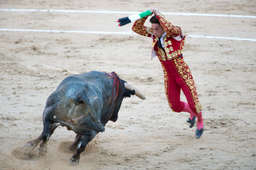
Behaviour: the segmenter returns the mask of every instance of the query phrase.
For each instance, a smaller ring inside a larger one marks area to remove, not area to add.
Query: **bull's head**
[[[104,131],[104,127],[101,122],[100,119],[100,115],[99,111],[101,107],[101,103],[102,103],[99,98],[95,95],[94,96],[89,98],[87,93],[83,90],[79,91],[76,91],[74,94],[74,90],[72,93],[69,93],[73,95],[66,95],[65,99],[63,101],[63,109],[61,109],[62,115],[65,111],[65,122],[60,122],[76,132],[76,128],[82,129],[85,130],[94,130],[98,132],[102,132]]]

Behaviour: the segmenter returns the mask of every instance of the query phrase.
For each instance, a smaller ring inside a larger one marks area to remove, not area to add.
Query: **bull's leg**
[[[80,138],[78,142],[77,148],[76,149],[76,153],[72,156],[71,161],[71,163],[76,164],[78,164],[80,159],[80,155],[85,149],[85,148],[90,141],[94,138],[97,133],[94,131],[88,131],[88,132],[80,136]]]
[[[31,141],[27,142],[25,146],[26,152],[26,153],[30,154],[37,146],[37,145],[41,142],[39,150],[41,155],[44,153],[42,152],[46,152],[45,146],[46,142],[50,139],[49,138],[52,134],[56,128],[58,126],[55,124],[51,124],[46,121],[44,124],[44,129],[40,136],[37,138]]]
[[[47,142],[54,131],[57,127],[58,126],[54,120],[54,111],[56,108],[56,106],[54,105],[48,105],[48,103],[44,110],[43,117],[43,127],[44,125],[43,131],[39,138],[41,142],[39,150],[39,154],[42,155],[44,155],[46,152],[46,146]]]
[[[33,140],[29,141],[25,144],[25,148],[27,149],[27,152],[30,152],[36,148],[36,147],[40,142],[42,138],[41,136],[43,135],[40,135],[39,137]]]
[[[72,151],[74,151],[76,149],[81,137],[81,135],[77,134],[75,140],[72,145],[71,145],[69,149]]]
[[[59,126],[55,124],[50,124],[50,123],[46,121],[44,124],[44,129],[41,135],[41,141],[42,141],[39,148],[39,153],[41,156],[45,155],[45,154],[47,151],[47,143],[50,137],[53,134],[54,130]]]
[[[43,131],[39,137],[34,140],[27,142],[28,143],[24,146],[28,146],[26,147],[31,149],[28,149],[32,151],[42,140],[45,141],[48,137],[49,139],[49,137],[52,132],[51,133],[51,129],[53,122],[53,117],[52,119],[54,109],[56,108],[54,107],[50,107],[52,106],[48,107],[46,106],[44,110],[43,116],[44,122],[43,127],[44,125],[44,127]],[[54,130],[56,128],[55,126]]]

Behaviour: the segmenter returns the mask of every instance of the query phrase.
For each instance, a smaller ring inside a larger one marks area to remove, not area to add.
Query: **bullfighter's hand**
[[[160,14],[159,10],[154,8],[155,9],[151,9],[151,12],[155,15],[159,15]]]

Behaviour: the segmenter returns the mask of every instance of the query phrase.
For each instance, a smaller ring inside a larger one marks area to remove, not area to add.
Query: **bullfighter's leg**
[[[197,127],[196,132],[195,134],[196,138],[200,138],[203,133],[203,121],[202,114],[201,110],[200,105],[197,94],[196,89],[195,87],[190,87],[186,84],[184,80],[180,79],[179,81],[181,85],[182,89],[183,92],[186,97],[188,104],[184,103],[184,107],[183,110],[187,110],[188,112],[192,113],[193,117],[190,117],[189,121],[188,121],[191,125],[191,127],[193,123],[194,124],[195,117],[197,117]],[[190,80],[193,81],[192,85],[194,82],[193,79]]]
[[[177,112],[181,112],[181,111],[190,113],[190,117],[188,121],[187,121],[190,125],[191,129],[194,126],[196,117],[198,118],[197,124],[196,137],[196,138],[200,138],[203,132],[203,120],[201,112],[196,111],[200,109],[195,109],[200,105],[198,99],[195,87],[189,87],[185,80],[180,76],[179,75],[173,76],[168,76],[166,72],[165,75],[165,86],[169,104],[173,111]],[[180,100],[180,94],[181,90],[182,90],[186,97],[188,103],[184,102]],[[191,78],[190,82],[191,81],[194,86],[194,82],[192,78]]]
[[[89,131],[80,136],[80,138],[77,145],[76,152],[72,157],[71,159],[71,163],[75,164],[79,163],[80,158],[80,154],[85,150],[85,148],[90,141],[96,136],[97,132],[93,131]]]
[[[186,121],[191,125],[188,127],[192,128],[194,126],[195,122],[195,118],[196,118],[194,113],[190,108],[188,103],[181,101],[180,96],[181,90],[181,86],[176,82],[176,78],[172,76],[168,77],[165,74],[165,83],[166,93],[168,100],[169,105],[171,109],[175,112],[185,112],[190,113],[190,116],[189,121]]]

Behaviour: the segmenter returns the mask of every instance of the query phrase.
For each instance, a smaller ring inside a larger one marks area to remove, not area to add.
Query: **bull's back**
[[[104,89],[104,86],[109,85],[110,87],[112,83],[111,78],[108,77],[107,73],[103,72],[93,71],[84,73],[81,74],[77,74],[69,76],[62,81],[58,87],[57,90],[66,86],[82,86],[79,88],[89,86],[93,86],[95,87]]]
[[[75,76],[80,79],[84,82],[86,82],[91,85],[96,86],[96,87],[104,89],[104,86],[109,86],[107,85],[111,86],[112,84],[112,80],[108,75],[108,74],[104,72],[92,71],[90,72],[84,73],[76,75]],[[103,87],[100,87],[101,86]]]

